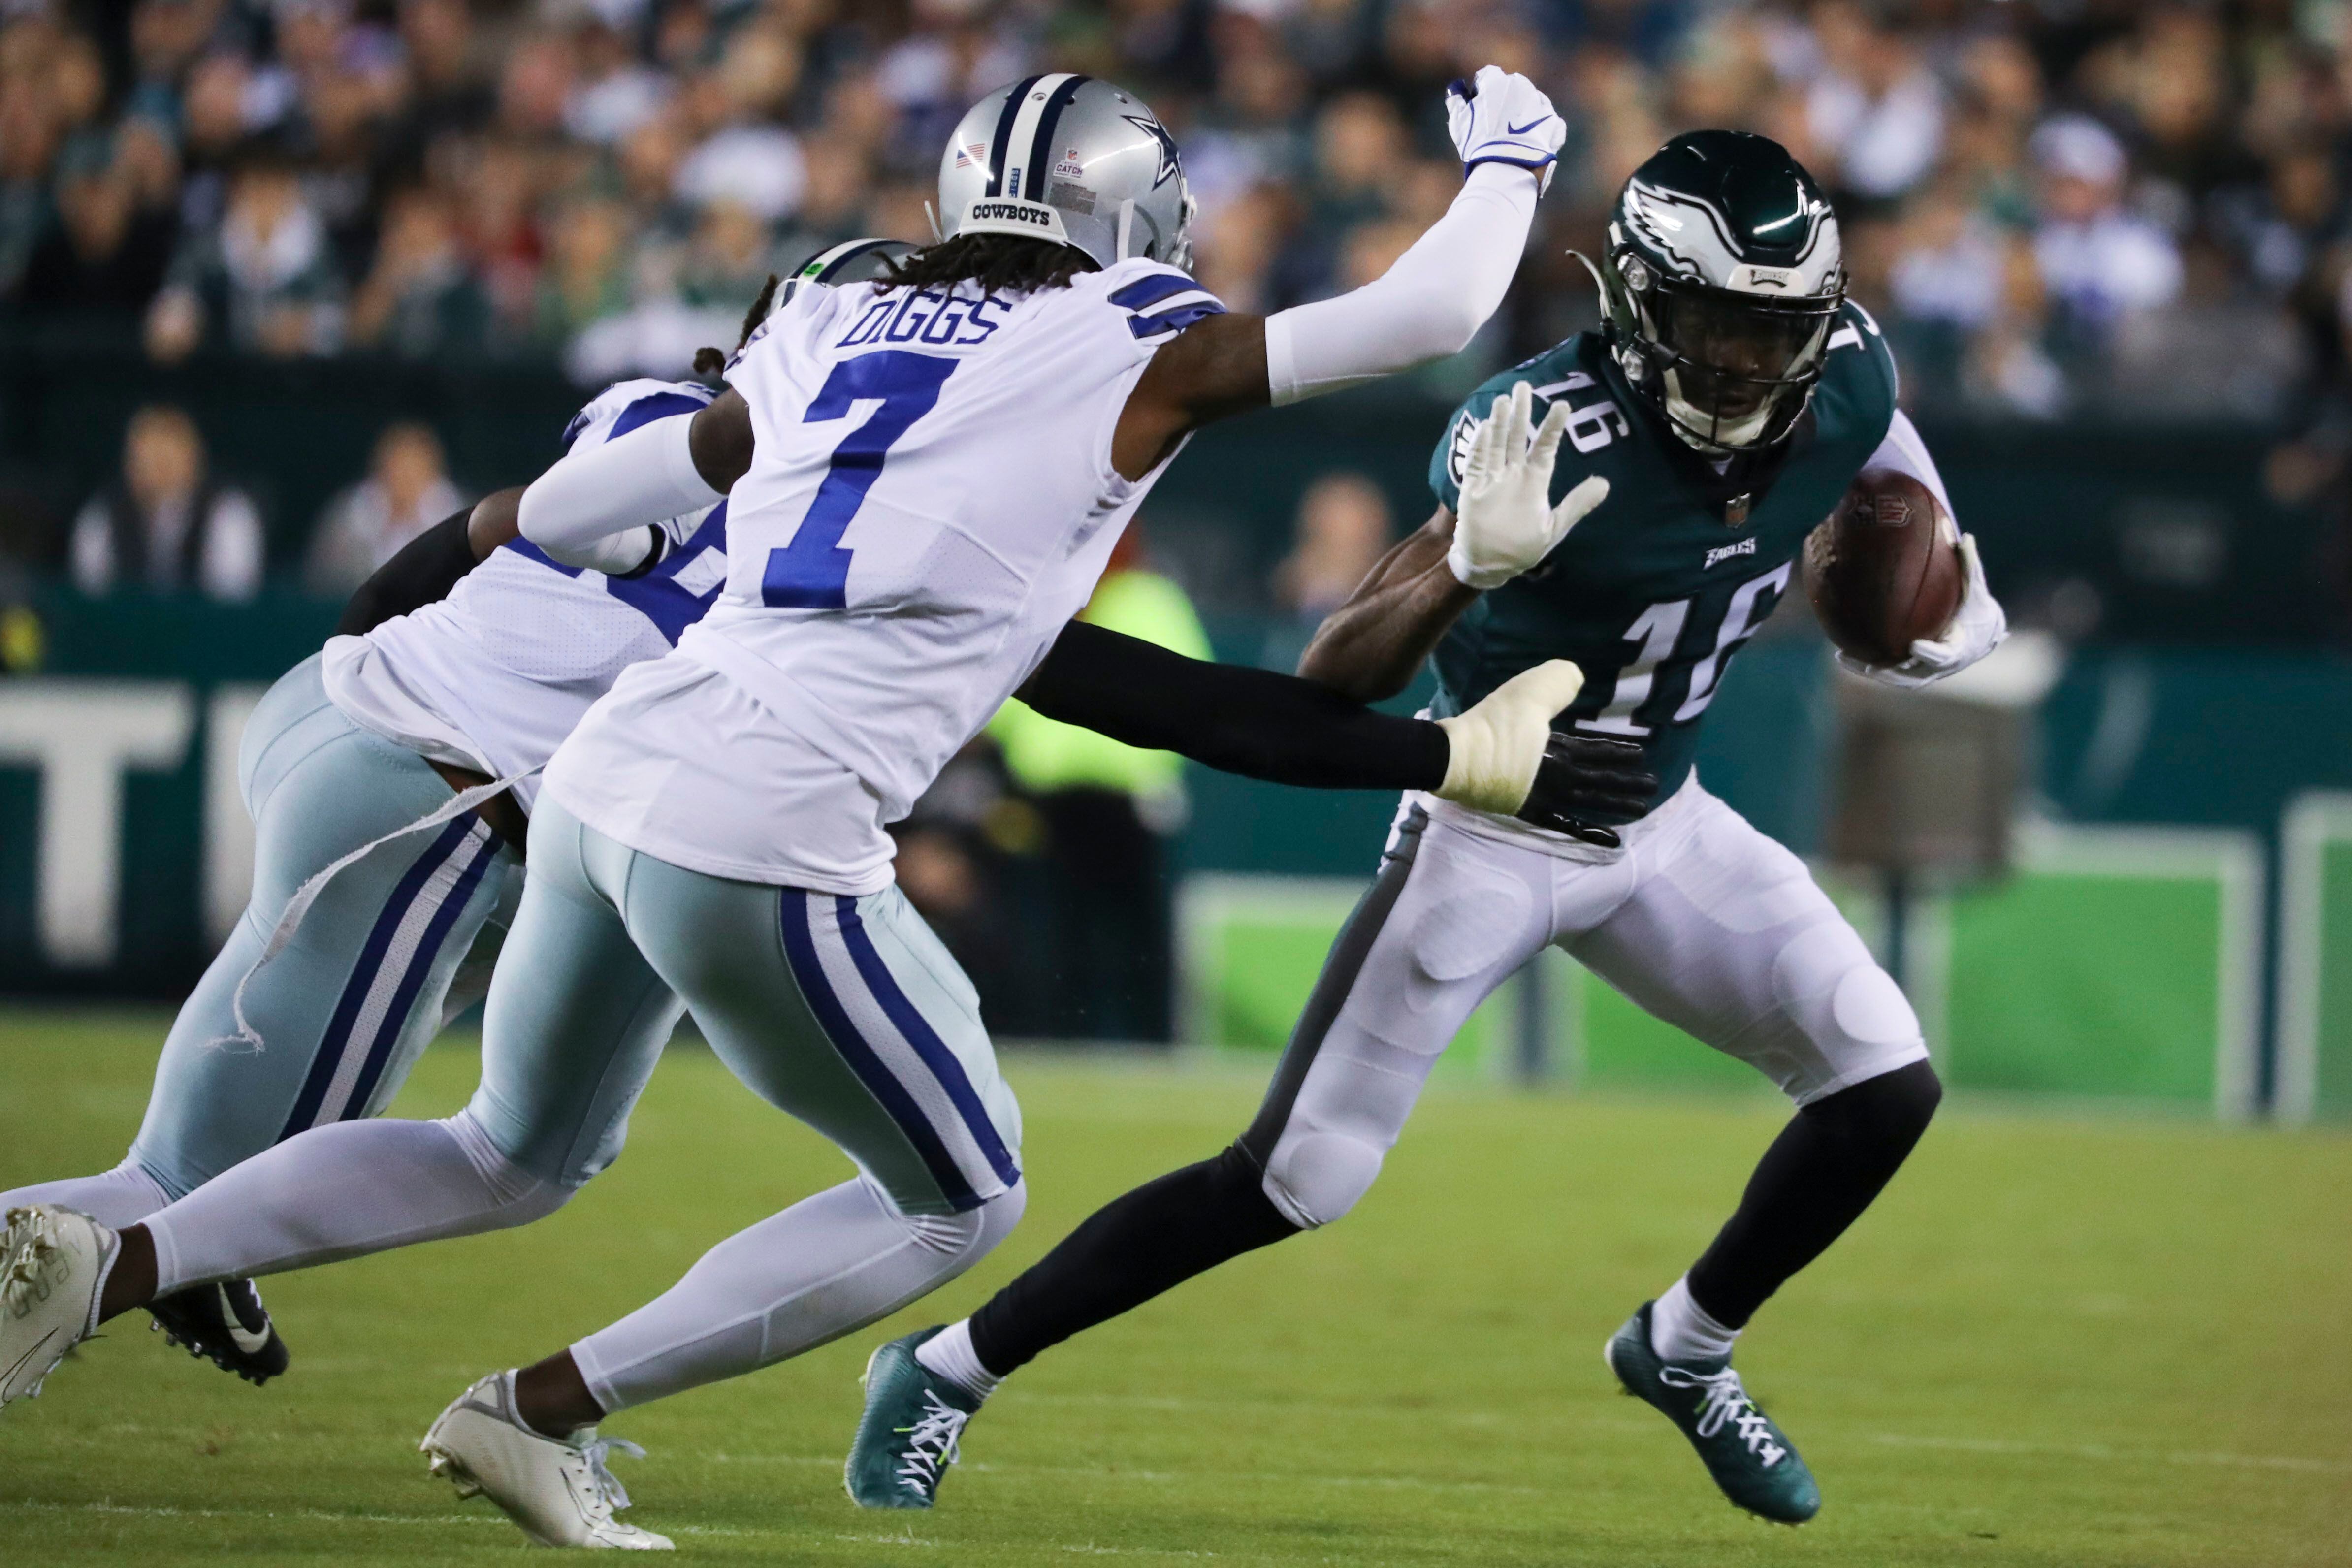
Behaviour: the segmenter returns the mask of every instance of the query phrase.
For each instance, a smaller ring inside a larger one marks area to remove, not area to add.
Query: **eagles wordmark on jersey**
[[[1551,481],[1554,501],[1591,475],[1609,478],[1609,500],[1580,524],[1539,567],[1480,597],[1448,632],[1435,653],[1438,715],[1459,714],[1508,678],[1549,658],[1572,659],[1587,680],[1567,719],[1578,727],[1639,740],[1667,799],[1690,774],[1698,726],[1736,653],[1759,631],[1790,587],[1797,553],[1886,435],[1895,409],[1896,370],[1882,333],[1864,310],[1849,302],[1831,339],[1822,379],[1790,439],[1763,452],[1715,464],[1680,441],[1627,386],[1600,332],[1584,332],[1482,384],[1454,414],[1430,463],[1431,488],[1448,509],[1457,506],[1463,460],[1475,427],[1518,381],[1530,382],[1538,421],[1560,399],[1572,412]]]

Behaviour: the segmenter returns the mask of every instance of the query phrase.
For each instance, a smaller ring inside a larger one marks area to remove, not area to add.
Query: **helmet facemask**
[[[1804,411],[1823,368],[1828,342],[1845,297],[1843,269],[1832,276],[1825,293],[1794,298],[1744,292],[1666,275],[1621,242],[1607,248],[1600,273],[1609,333],[1622,371],[1664,414],[1679,438],[1704,454],[1720,456],[1768,447],[1786,438]]]

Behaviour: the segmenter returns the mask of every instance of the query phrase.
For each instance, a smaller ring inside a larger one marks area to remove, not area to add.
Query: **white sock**
[[[300,1134],[234,1167],[146,1220],[155,1248],[159,1296],[190,1286],[303,1268],[428,1240],[467,1235],[529,1223],[560,1208],[571,1192],[509,1162],[467,1113],[442,1123],[384,1119],[329,1124]]]
[[[0,1193],[0,1211],[37,1203],[84,1213],[116,1230],[139,1222],[168,1205],[173,1198],[145,1170],[129,1162],[101,1175],[37,1184]]]
[[[1685,1275],[1657,1299],[1652,1310],[1651,1338],[1653,1352],[1667,1362],[1689,1362],[1728,1358],[1740,1331],[1724,1326],[1703,1310],[1691,1297]]]
[[[974,1352],[970,1334],[969,1319],[958,1321],[916,1348],[916,1358],[923,1366],[979,1399],[985,1400],[1004,1379],[988,1371]]]
[[[1011,1232],[1026,1199],[1021,1186],[967,1213],[942,1216],[904,1215],[866,1180],[853,1178],[719,1242],[663,1296],[572,1346],[572,1355],[591,1392],[608,1414],[786,1359],[870,1323],[938,1288],[967,1269]]]

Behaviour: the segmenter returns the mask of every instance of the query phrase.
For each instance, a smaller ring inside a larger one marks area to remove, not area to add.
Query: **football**
[[[1948,512],[1921,481],[1892,468],[1871,468],[1858,475],[1833,513],[1809,535],[1804,553],[1806,591],[1823,630],[1839,650],[1864,663],[1886,665],[1905,659],[1913,642],[1942,636],[1958,611],[1966,578],[1956,526]]]

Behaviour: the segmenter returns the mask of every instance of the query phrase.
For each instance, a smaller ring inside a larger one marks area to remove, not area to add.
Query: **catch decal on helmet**
[[[1711,456],[1766,447],[1785,439],[1808,406],[1846,290],[1838,222],[1815,182],[1779,143],[1748,133],[1707,130],[1674,138],[1634,172],[1616,204],[1598,277],[1611,350],[1636,393],[1662,413],[1683,441]]]
[[[1107,82],[1072,72],[1034,76],[991,93],[969,110],[950,139],[939,169],[940,239],[978,233],[1008,234],[1069,244],[1104,267],[1133,256],[1190,268],[1189,228],[1194,207],[1173,139],[1141,100]]]

